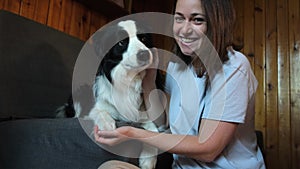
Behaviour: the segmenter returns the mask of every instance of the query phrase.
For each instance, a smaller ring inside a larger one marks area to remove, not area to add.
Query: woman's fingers
[[[153,54],[153,62],[151,67],[153,68],[157,68],[158,66],[159,61],[158,54],[158,50],[156,48],[152,48],[151,50]]]
[[[102,144],[106,144],[112,146],[120,143],[129,139],[126,135],[125,135],[128,130],[128,128],[126,127],[122,127],[112,131],[105,131],[99,130],[98,126],[95,126],[94,129],[94,137],[96,141]]]

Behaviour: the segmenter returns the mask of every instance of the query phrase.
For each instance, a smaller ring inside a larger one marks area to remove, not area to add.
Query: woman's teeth
[[[190,43],[194,41],[194,39],[188,38],[181,38],[181,41],[185,43]]]

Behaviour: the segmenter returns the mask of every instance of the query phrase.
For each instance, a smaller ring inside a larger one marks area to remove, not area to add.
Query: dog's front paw
[[[116,126],[115,121],[110,115],[103,113],[101,117],[100,115],[97,119],[96,121],[95,119],[95,124],[98,126],[99,130],[112,130],[116,129]]]
[[[139,160],[139,165],[141,169],[155,169],[156,164],[157,160],[157,159],[154,155],[153,157],[149,157],[141,158]]]

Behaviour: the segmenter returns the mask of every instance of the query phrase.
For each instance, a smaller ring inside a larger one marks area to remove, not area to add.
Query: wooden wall
[[[99,13],[89,9],[81,4],[73,0],[0,0],[0,9],[7,10],[25,17],[31,19],[59,30],[71,35],[77,37],[82,40],[86,40],[97,30],[104,25],[109,21],[108,17],[104,16]]]
[[[263,132],[267,168],[272,169],[300,169],[300,63],[300,0],[233,0],[237,11],[237,27],[235,31],[235,41],[243,46],[242,50],[247,56],[251,64],[259,83],[256,99],[256,128]],[[0,9],[4,9],[34,20],[79,38],[86,41],[98,28],[110,21],[109,17],[89,9],[73,0],[0,0]],[[159,11],[163,10],[162,5],[158,5],[159,9],[149,3],[133,4],[133,11]],[[160,4],[166,1],[159,1]]]
[[[248,57],[259,83],[256,99],[256,128],[263,132],[265,146],[267,167],[271,169],[300,169],[300,75],[300,0],[234,0],[237,12],[238,20],[238,25],[236,29],[236,41],[244,45],[243,51]]]

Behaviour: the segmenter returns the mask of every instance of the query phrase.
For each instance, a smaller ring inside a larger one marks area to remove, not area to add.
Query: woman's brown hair
[[[200,1],[205,12],[207,24],[207,31],[206,35],[213,45],[218,54],[220,59],[223,63],[228,60],[227,54],[228,50],[233,51],[232,47],[233,45],[233,33],[236,15],[235,17],[235,11],[231,0],[198,0]],[[191,62],[191,58],[183,55],[180,50],[177,44],[175,44],[174,51],[181,58],[188,64]],[[177,0],[175,0],[175,5],[176,7]],[[175,11],[175,6],[174,9]]]
[[[228,50],[228,48],[232,46],[233,44],[233,33],[236,15],[235,17],[235,11],[232,3],[231,0],[201,0],[202,5],[205,11],[207,22],[207,36],[217,51],[222,62],[224,62],[229,59],[228,58],[227,54]]]

